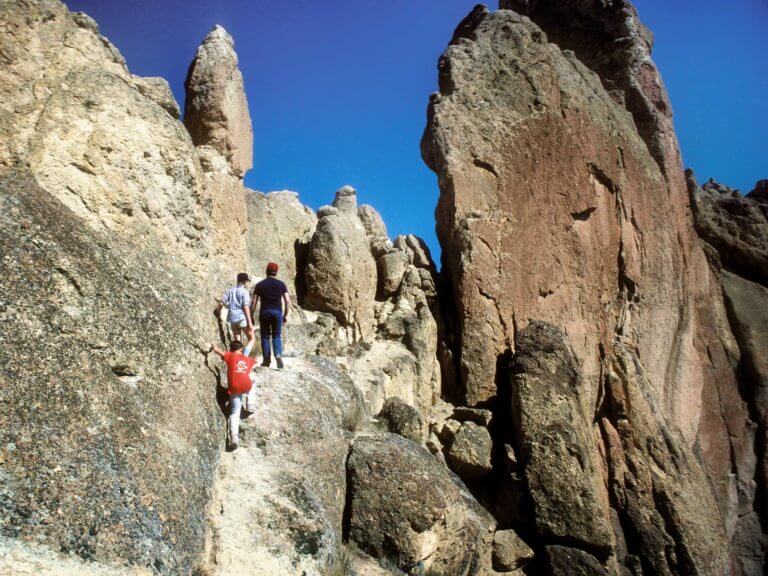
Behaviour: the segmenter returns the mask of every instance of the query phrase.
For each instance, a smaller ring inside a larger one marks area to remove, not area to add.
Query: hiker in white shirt
[[[246,273],[239,273],[237,276],[237,285],[227,290],[224,294],[216,309],[217,316],[221,311],[222,307],[227,307],[229,311],[227,320],[231,328],[233,341],[241,341],[241,334],[244,330],[250,339],[253,334],[253,325],[250,306],[250,296],[248,292],[248,286],[250,283],[250,276]]]

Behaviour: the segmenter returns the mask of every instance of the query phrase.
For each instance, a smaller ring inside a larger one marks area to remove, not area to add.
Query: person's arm
[[[291,302],[290,296],[287,290],[283,295],[284,309],[283,318],[283,322],[286,323],[288,319],[288,315],[290,310]]]
[[[250,302],[246,301],[245,305],[242,307],[245,313],[247,324],[247,328],[249,335],[253,335],[253,323]]]
[[[213,342],[211,342],[211,350],[215,353],[223,360],[225,356],[226,352],[220,348]]]
[[[249,339],[242,353],[246,356],[250,356],[250,352],[251,352],[256,341],[255,333],[252,329],[248,335]]]
[[[254,292],[251,304],[251,310],[252,318],[256,317],[256,313],[257,307],[259,303],[259,297],[258,293]]]

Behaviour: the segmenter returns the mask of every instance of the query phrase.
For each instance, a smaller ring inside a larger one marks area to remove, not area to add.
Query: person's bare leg
[[[232,332],[232,341],[236,342],[240,342],[241,340],[241,335],[242,329],[238,326],[233,324],[232,326],[231,324]]]

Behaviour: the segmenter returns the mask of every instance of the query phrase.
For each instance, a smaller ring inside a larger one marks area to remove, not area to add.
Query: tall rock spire
[[[241,177],[253,166],[253,134],[242,74],[238,67],[238,60],[233,39],[223,27],[216,25],[199,46],[190,67],[185,84],[186,98],[184,122],[196,146],[208,145],[220,152],[228,161],[234,173]]]

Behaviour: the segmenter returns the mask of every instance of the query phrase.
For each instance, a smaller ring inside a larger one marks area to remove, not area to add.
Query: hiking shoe
[[[270,361],[263,361],[261,364],[262,367],[270,367]]]
[[[239,446],[239,436],[237,435],[233,435],[230,441],[230,450],[232,451],[236,450]]]
[[[284,367],[284,365],[282,357],[278,356],[276,358],[276,364],[278,369],[282,370]]]

